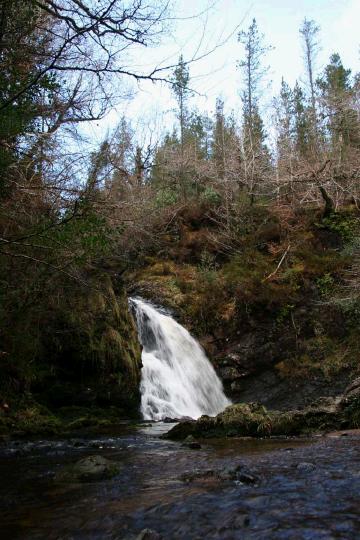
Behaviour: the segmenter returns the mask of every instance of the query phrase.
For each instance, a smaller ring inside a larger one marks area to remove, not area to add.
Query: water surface
[[[1,448],[0,471],[0,521],[1,539],[33,539],[115,540],[135,538],[144,527],[155,530],[165,539],[303,539],[360,538],[360,439],[357,434],[332,438],[326,437],[309,440],[251,440],[233,439],[202,442],[202,449],[189,449],[176,442],[166,441],[158,437],[171,426],[160,423],[150,427],[123,426],[116,434],[59,441],[45,441],[12,443]],[[120,474],[111,480],[95,483],[63,485],[54,482],[54,474],[66,464],[91,454],[101,454],[124,465]],[[218,472],[234,469],[239,464],[258,479],[255,484],[249,485],[214,474],[208,474],[208,470]],[[299,464],[309,462],[316,467],[306,473]]]

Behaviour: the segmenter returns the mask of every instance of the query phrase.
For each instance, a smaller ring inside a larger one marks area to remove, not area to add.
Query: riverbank
[[[291,409],[286,411],[268,410],[262,403],[236,403],[227,407],[216,416],[203,415],[197,420],[186,419],[178,423],[166,436],[175,440],[184,439],[188,436],[209,438],[218,437],[222,438],[243,436],[258,437],[308,435],[316,433],[324,433],[334,430],[355,429],[360,428],[360,378],[356,378],[345,390],[344,394],[335,398],[323,397],[310,405],[301,409]],[[140,413],[135,410],[131,416],[128,411],[115,407],[102,408],[93,406],[89,407],[70,406],[62,407],[52,411],[29,397],[19,402],[13,409],[3,408],[0,413],[0,437],[5,440],[13,437],[29,438],[50,435],[60,437],[68,436],[86,428],[93,433],[100,429],[118,425],[130,420],[135,423],[141,420]]]
[[[140,416],[135,409],[132,415],[128,411],[115,407],[109,407],[105,408],[95,407],[66,406],[51,410],[30,398],[17,403],[13,407],[0,411],[0,440],[7,440],[16,438],[27,439],[34,439],[45,436],[62,437],[70,436],[84,430],[93,433],[100,432],[104,428],[121,424],[131,421],[135,423],[140,420]]]
[[[316,433],[326,433],[332,430],[360,428],[360,378],[356,378],[346,389],[344,394],[335,398],[325,397],[319,399],[307,407],[288,411],[268,410],[260,403],[236,403],[228,407],[215,417],[204,415],[197,420],[186,420],[177,424],[166,436],[175,440],[181,440],[187,437],[235,437],[242,436],[259,437],[308,435]]]

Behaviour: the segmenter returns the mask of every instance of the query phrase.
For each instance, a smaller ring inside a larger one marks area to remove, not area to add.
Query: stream
[[[281,540],[360,539],[360,430],[309,439],[258,439],[242,438],[173,442],[161,437],[176,423],[174,419],[183,416],[197,418],[203,414],[215,415],[231,403],[223,392],[222,384],[198,342],[167,313],[140,299],[131,299],[132,307],[135,311],[142,347],[141,411],[145,422],[137,425],[126,423],[96,433],[84,432],[75,437],[59,440],[13,441],[3,442],[0,448],[0,528],[2,540],[169,540],[234,539]],[[89,456],[101,456],[119,464],[111,479],[85,483],[63,474],[67,466]]]
[[[134,540],[145,527],[159,534],[144,538],[191,539],[355,539],[360,537],[360,436],[358,432],[306,439],[263,440],[233,439],[200,441],[201,448],[193,449],[160,438],[172,425],[160,422],[135,426],[125,423],[115,431],[91,436],[82,435],[68,440],[14,441],[3,443],[0,449],[0,527],[2,539],[93,540]],[[88,455],[102,455],[122,464],[121,472],[110,480],[88,483],[57,483],[53,477],[65,465]],[[243,472],[239,479],[232,476],[236,468]]]

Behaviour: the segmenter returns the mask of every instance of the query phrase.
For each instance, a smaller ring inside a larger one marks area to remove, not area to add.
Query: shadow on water
[[[201,448],[193,449],[159,438],[172,424],[154,423],[135,427],[123,426],[115,433],[94,437],[79,437],[67,440],[12,443],[1,449],[0,521],[1,539],[102,539],[118,540],[135,538],[144,527],[157,531],[165,539],[236,538],[281,539],[360,538],[360,438],[356,434],[345,437],[321,438],[309,440],[265,440],[237,439],[201,441]],[[110,480],[92,483],[60,484],[53,478],[63,466],[93,454],[104,456],[121,464],[120,474]],[[234,470],[242,470],[242,476],[233,475]]]

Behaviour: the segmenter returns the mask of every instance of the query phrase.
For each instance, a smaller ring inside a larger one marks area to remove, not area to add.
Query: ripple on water
[[[234,439],[225,441],[201,441],[202,448],[194,451],[158,437],[171,425],[155,424],[151,426],[128,429],[122,435],[102,437],[12,445],[2,450],[0,462],[0,528],[4,539],[20,538],[28,540],[70,538],[75,540],[135,538],[140,529],[150,528],[162,534],[164,539],[229,538],[273,539],[360,538],[360,438],[343,437],[312,440],[258,441]],[[123,463],[121,473],[112,480],[90,484],[57,485],[51,477],[64,465],[91,454],[100,454]],[[239,466],[244,467],[260,480],[250,486],[234,480],[226,472]],[[180,477],[199,471],[196,481],[185,482]],[[310,471],[301,470],[301,463],[316,464]]]

